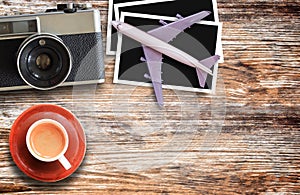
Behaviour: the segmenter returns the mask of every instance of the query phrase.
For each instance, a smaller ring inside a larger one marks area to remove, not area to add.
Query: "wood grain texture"
[[[216,96],[205,96],[201,94],[175,92],[170,90],[164,90],[167,106],[165,110],[160,111],[153,107],[154,96],[151,88],[140,87],[134,88],[112,85],[114,58],[106,56],[106,81],[103,85],[76,88],[66,87],[44,92],[31,90],[0,93],[0,192],[22,192],[30,194],[44,193],[59,194],[82,194],[86,193],[113,194],[299,194],[300,190],[300,32],[300,8],[298,0],[280,0],[276,1],[260,0],[218,0],[219,16],[223,24],[222,38],[225,62],[219,65],[218,92]],[[87,150],[85,159],[79,169],[67,179],[54,183],[43,183],[30,179],[17,168],[10,156],[8,140],[11,126],[18,115],[31,106],[40,103],[54,103],[65,107],[73,111],[85,127],[87,139]],[[56,4],[51,1],[12,1],[6,0],[0,2],[0,15],[10,15],[19,13],[37,13]],[[93,7],[101,11],[103,36],[106,36],[107,13],[108,1],[78,1],[92,3]],[[139,125],[149,127],[148,129],[138,129]],[[186,109],[181,106],[182,98],[185,102]],[[155,132],[156,127],[162,129]]]

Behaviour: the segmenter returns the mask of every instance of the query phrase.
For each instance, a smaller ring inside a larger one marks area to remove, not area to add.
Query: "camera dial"
[[[36,34],[29,37],[22,43],[19,49],[17,57],[17,64],[19,73],[22,79],[29,85],[34,88],[42,90],[47,90],[52,89],[58,86],[65,81],[70,73],[72,66],[72,60],[71,55],[69,50],[59,37],[55,35],[49,34],[43,33],[45,34]]]

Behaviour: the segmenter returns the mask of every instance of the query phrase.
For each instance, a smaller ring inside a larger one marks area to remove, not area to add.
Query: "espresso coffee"
[[[60,127],[52,123],[46,122],[40,124],[33,128],[29,141],[30,141],[30,145],[34,153],[43,158],[45,158],[50,159],[55,157],[61,153],[64,149],[66,142],[66,140],[63,132],[60,128]]]

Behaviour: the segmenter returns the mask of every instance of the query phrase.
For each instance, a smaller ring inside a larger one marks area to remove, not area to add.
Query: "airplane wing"
[[[157,38],[161,40],[166,42],[170,42],[172,40],[180,33],[195,23],[200,21],[202,19],[209,15],[212,12],[207,11],[203,11],[184,18],[181,18],[178,20],[174,22],[170,23],[158,28],[148,31],[148,33]]]
[[[161,73],[162,63],[162,54],[146,46],[142,46],[143,48],[144,53],[146,61],[152,82],[156,97],[157,101],[160,106],[163,106],[163,102],[162,85]]]

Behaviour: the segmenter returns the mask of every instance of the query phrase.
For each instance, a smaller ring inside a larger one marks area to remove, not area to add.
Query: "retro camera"
[[[61,85],[76,85],[83,84],[100,83],[104,82],[104,65],[102,49],[102,41],[100,15],[98,10],[91,9],[92,6],[75,4],[59,4],[56,9],[48,10],[44,13],[32,15],[24,15],[0,17],[0,91],[23,89],[32,87],[41,90],[47,90],[55,88]]]

